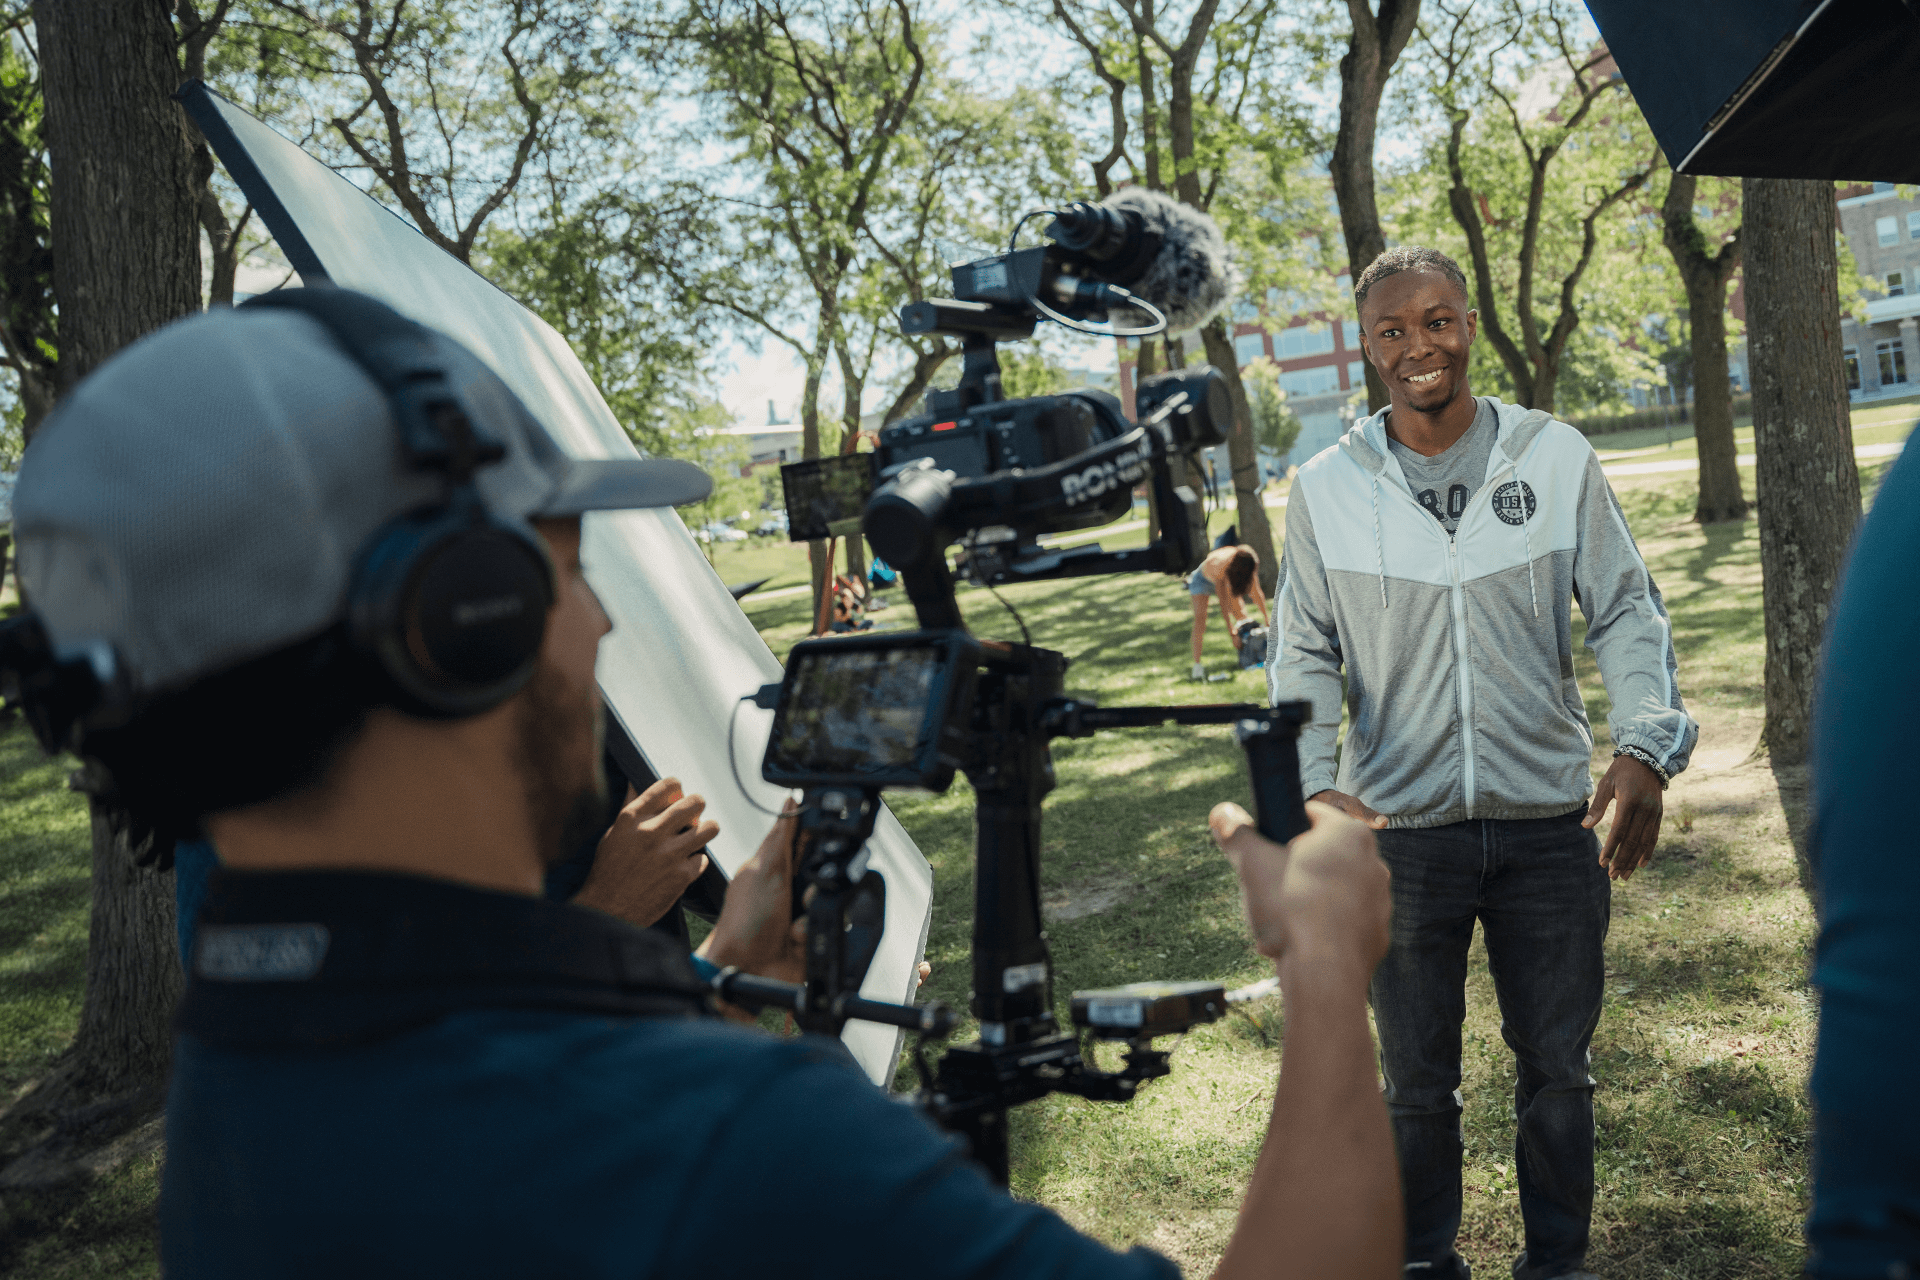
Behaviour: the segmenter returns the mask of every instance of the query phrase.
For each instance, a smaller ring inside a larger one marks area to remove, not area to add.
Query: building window
[[[1907,224],[1909,240],[1920,240],[1920,209],[1907,213]]]
[[[1876,229],[1879,246],[1892,246],[1899,241],[1898,222],[1894,216],[1887,216],[1876,219]]]
[[[1349,320],[1342,323],[1342,336],[1344,348],[1349,351],[1356,351],[1360,349],[1360,339],[1358,322]]]
[[[1888,273],[1885,277],[1886,292],[1888,297],[1894,297],[1903,296],[1906,291],[1904,285],[1904,273],[1897,271]]]
[[[1278,381],[1280,388],[1291,397],[1309,397],[1339,390],[1339,370],[1334,364],[1314,368],[1280,373]]]
[[[1364,361],[1353,361],[1348,364],[1348,389],[1359,389],[1365,385],[1365,371],[1366,365]]]
[[[1242,367],[1266,355],[1265,335],[1261,333],[1251,333],[1237,336],[1234,341],[1236,359]]]
[[[1858,350],[1854,347],[1848,347],[1844,349],[1843,356],[1848,389],[1855,392],[1861,390],[1861,377]]]
[[[1275,343],[1277,357],[1283,360],[1328,353],[1334,350],[1334,339],[1331,327],[1322,323],[1290,327],[1277,335]]]
[[[1903,344],[1897,341],[1881,341],[1875,344],[1881,386],[1907,383],[1906,359]]]

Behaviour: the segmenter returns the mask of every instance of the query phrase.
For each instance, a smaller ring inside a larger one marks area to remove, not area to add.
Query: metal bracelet
[[[1659,764],[1651,754],[1636,746],[1626,745],[1617,748],[1613,754],[1615,758],[1625,755],[1645,765],[1654,772],[1660,783],[1663,791],[1668,789],[1671,779],[1669,772]]]

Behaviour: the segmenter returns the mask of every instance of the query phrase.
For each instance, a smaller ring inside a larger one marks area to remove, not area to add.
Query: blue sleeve
[[[666,1259],[663,1274],[747,1275],[765,1270],[768,1238],[791,1242],[779,1268],[784,1280],[916,1277],[925,1280],[1019,1276],[1063,1280],[1178,1280],[1179,1269],[1158,1255],[1138,1247],[1122,1255],[1079,1233],[1045,1207],[1015,1200],[964,1157],[961,1141],[937,1130],[910,1105],[876,1090],[843,1055],[819,1053],[772,1079],[735,1113],[699,1163],[686,1203],[702,1206],[711,1220],[684,1224]]]
[[[1903,1095],[1920,1056],[1920,974],[1914,964],[1914,919],[1920,912],[1920,857],[1916,857],[1911,798],[1920,794],[1920,740],[1912,717],[1920,702],[1920,669],[1911,650],[1920,625],[1920,447],[1908,448],[1886,478],[1859,536],[1833,615],[1816,712],[1813,772],[1813,846],[1824,910],[1814,977],[1823,995],[1811,1091],[1816,1119],[1813,1159],[1814,1195],[1807,1231],[1813,1275],[1836,1280],[1904,1274],[1920,1257],[1920,1114]]]

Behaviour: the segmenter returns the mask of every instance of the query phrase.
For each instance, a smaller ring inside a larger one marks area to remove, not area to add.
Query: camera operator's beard
[[[548,866],[563,860],[584,843],[599,836],[608,821],[606,783],[600,764],[603,726],[597,686],[589,682],[585,696],[580,696],[561,672],[543,661],[522,693],[517,716],[517,763],[542,861]]]

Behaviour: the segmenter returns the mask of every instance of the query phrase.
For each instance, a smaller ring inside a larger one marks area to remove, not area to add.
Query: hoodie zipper
[[[1464,593],[1459,566],[1457,538],[1448,534],[1448,564],[1450,576],[1459,705],[1462,725],[1463,785],[1466,806],[1471,813],[1476,793],[1475,760],[1471,684],[1469,677],[1466,627],[1464,613]]]
[[[1464,588],[1459,565],[1457,535],[1443,530],[1436,521],[1434,527],[1446,537],[1457,673],[1457,697],[1462,721],[1463,787],[1466,807],[1471,811],[1477,791],[1472,710],[1472,696],[1464,606]],[[1517,464],[1501,450],[1504,464],[1486,477],[1456,524],[1456,530],[1465,526],[1483,498],[1490,502],[1497,478],[1515,471]],[[1403,476],[1399,484],[1387,486],[1397,490],[1430,518],[1432,514],[1413,499]]]

